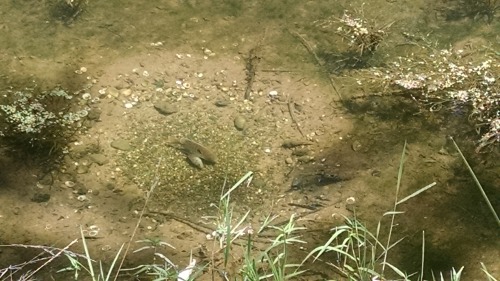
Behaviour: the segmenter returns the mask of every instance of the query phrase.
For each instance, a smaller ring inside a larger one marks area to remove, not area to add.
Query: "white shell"
[[[201,158],[195,155],[191,154],[187,155],[188,158],[192,164],[201,169],[204,167],[203,162]]]
[[[75,186],[76,184],[75,182],[71,181],[67,180],[69,181],[65,181],[64,184],[65,186],[71,188]]]
[[[348,197],[346,200],[346,204],[351,205],[356,203],[356,199],[353,197]]]

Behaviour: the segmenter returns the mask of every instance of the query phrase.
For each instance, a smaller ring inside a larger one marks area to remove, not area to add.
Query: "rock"
[[[130,89],[122,89],[120,92],[121,95],[125,97],[127,97],[131,95],[132,94],[132,90]]]
[[[105,155],[101,154],[90,154],[89,157],[92,161],[100,166],[101,166],[109,162],[109,161]]]
[[[89,112],[87,117],[88,117],[89,120],[99,120],[102,112],[100,109],[96,108],[92,108]]]
[[[292,153],[293,156],[298,156],[296,157],[304,156],[309,154],[310,150],[306,148],[299,148],[295,149]]]
[[[293,164],[293,159],[289,157],[285,159],[285,163],[288,164]]]
[[[42,185],[46,185],[48,186],[52,184],[53,182],[53,177],[51,173],[46,173],[43,177],[42,176],[38,182],[38,183]]]
[[[78,165],[76,169],[76,173],[79,174],[83,174],[88,173],[90,166],[88,165]]]
[[[111,87],[107,89],[106,92],[107,93],[112,97],[114,98],[118,98],[119,94],[119,92],[116,88],[112,87]]]
[[[132,150],[133,147],[130,145],[129,141],[128,141],[124,139],[119,139],[115,140],[110,144],[113,148],[124,151],[128,151]]]
[[[160,113],[165,115],[169,115],[178,112],[178,110],[177,106],[174,105],[169,102],[165,101],[159,101],[154,104],[154,108]]]
[[[228,106],[230,102],[228,100],[224,99],[219,99],[221,100],[217,100],[214,104],[218,107],[224,107]]]
[[[32,199],[30,200],[37,203],[41,203],[46,202],[50,200],[50,194],[46,193],[35,193]]]
[[[297,160],[298,162],[303,163],[308,163],[314,161],[314,157],[305,155],[305,156],[298,157]]]
[[[361,150],[363,146],[362,145],[359,141],[356,140],[355,139],[351,145],[352,150],[358,152],[356,151],[360,151]]]
[[[235,117],[234,121],[234,125],[236,128],[236,129],[240,130],[240,131],[245,129],[246,127],[246,120],[243,116],[239,115]]]

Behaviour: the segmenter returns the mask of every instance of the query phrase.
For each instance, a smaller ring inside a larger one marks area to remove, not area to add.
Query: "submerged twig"
[[[250,50],[248,56],[246,60],[246,74],[247,86],[245,90],[244,99],[248,100],[250,98],[250,94],[252,90],[253,82],[254,82],[257,69],[257,64],[259,63],[260,59],[260,58],[257,54],[257,53],[260,48],[260,44],[255,47],[251,49]]]
[[[305,136],[301,129],[299,124],[295,118],[294,111],[293,100],[288,96],[287,104],[289,113],[292,121],[296,126],[298,131],[299,131],[302,136]]]

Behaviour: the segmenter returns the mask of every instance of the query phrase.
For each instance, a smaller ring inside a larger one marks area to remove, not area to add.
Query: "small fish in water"
[[[171,144],[171,146],[181,150],[184,154],[185,153],[190,162],[195,166],[201,169],[204,168],[204,162],[212,164],[215,164],[217,160],[216,154],[212,152],[212,150],[196,142],[186,138],[183,138],[179,140],[172,143],[180,144],[181,147],[176,147]]]
[[[202,159],[210,163],[216,163],[217,159],[216,155],[208,148],[191,140],[186,138],[183,138],[179,140],[179,141],[187,155],[192,155]]]

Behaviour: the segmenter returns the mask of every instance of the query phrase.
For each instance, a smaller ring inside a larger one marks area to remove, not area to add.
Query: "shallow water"
[[[258,192],[244,190],[234,195],[239,213],[249,209],[257,209],[256,217],[275,207],[280,198],[294,202],[322,196],[329,198],[329,206],[344,210],[343,200],[350,196],[356,196],[358,216],[373,227],[392,206],[400,157],[404,141],[408,142],[402,189],[403,197],[435,180],[438,186],[404,204],[395,232],[398,237],[407,237],[394,251],[392,263],[410,272],[419,271],[421,261],[421,233],[426,232],[426,270],[444,271],[465,266],[465,280],[481,280],[479,262],[484,262],[490,271],[498,276],[500,269],[494,257],[499,255],[498,229],[478,190],[454,151],[440,151],[447,146],[446,135],[453,135],[466,154],[496,209],[500,210],[500,165],[494,161],[498,148],[489,155],[474,155],[475,132],[460,116],[435,113],[405,97],[370,96],[373,90],[366,86],[359,87],[354,78],[357,70],[369,66],[383,66],[398,56],[419,51],[418,45],[406,45],[402,32],[416,35],[440,48],[456,45],[500,49],[498,15],[492,19],[482,14],[472,17],[452,2],[414,1],[372,1],[366,4],[356,1],[92,1],[75,18],[64,16],[64,1],[48,0],[35,4],[25,1],[9,1],[1,4],[0,37],[1,89],[22,88],[33,80],[42,87],[62,86],[73,91],[90,87],[94,96],[100,89],[119,85],[143,93],[152,91],[153,80],[187,79],[192,71],[200,69],[216,82],[231,84],[233,80],[244,81],[233,90],[241,91],[245,81],[244,60],[250,49],[257,48],[260,56],[256,85],[265,92],[280,87],[301,101],[310,117],[298,114],[317,134],[316,161],[297,165],[292,171],[298,176],[325,172],[337,174],[346,181],[325,187],[311,186],[289,192],[290,166],[284,165],[285,151],[268,156],[260,151],[269,147],[279,152],[279,135],[301,137],[292,124],[287,131],[269,127],[269,123],[290,124],[285,100],[273,103],[254,103],[262,107],[247,113],[243,105],[233,106],[232,111],[222,112],[196,100],[184,107],[167,127],[163,118],[141,106],[136,113],[124,114],[121,100],[103,100],[95,106],[103,109],[102,122],[94,124],[97,132],[81,138],[102,147],[117,136],[126,136],[138,149],[129,154],[110,152],[111,164],[93,172],[98,176],[76,179],[90,190],[103,186],[93,207],[66,202],[73,192],[55,188],[48,204],[37,206],[39,212],[59,214],[75,208],[81,215],[58,227],[74,228],[76,224],[92,225],[97,217],[110,217],[105,227],[109,240],[127,240],[134,218],[129,212],[141,205],[143,192],[151,183],[159,154],[164,156],[160,185],[150,203],[151,207],[197,221],[209,211],[221,192],[210,187],[235,181],[249,170],[258,171]],[[31,181],[25,176],[35,173],[37,167],[12,169],[12,158],[3,158],[1,164],[4,190],[0,218],[7,221],[0,233],[1,244],[23,243],[38,244],[64,243],[54,233],[15,223],[16,217],[31,221],[44,220],[29,211],[36,178]],[[341,16],[346,9],[363,15],[378,27],[389,26],[387,36],[372,56],[353,61],[346,54],[346,43],[331,30],[319,28],[317,22]],[[185,134],[217,149],[224,167],[215,165],[200,171],[187,165],[181,154],[164,146],[162,141]],[[227,112],[251,115],[250,130],[241,133],[226,125]],[[200,243],[189,231],[177,233],[156,224],[153,234],[186,239],[185,244]],[[293,33],[300,33],[318,54],[321,66]],[[325,233],[338,223],[328,219],[329,208],[322,216],[321,231]],[[126,174],[115,173],[112,181],[100,181],[104,173],[112,173],[116,163]],[[193,59],[180,64],[172,55],[193,53]],[[286,205],[277,205],[285,215],[301,211]],[[149,69],[151,77],[133,74],[132,68]],[[203,60],[204,48],[214,51],[216,59]],[[109,242],[104,239],[92,246],[97,250],[105,248]],[[329,83],[329,77],[342,98],[342,103]],[[2,255],[2,268],[13,261]],[[74,75],[83,66],[89,69],[88,73]],[[68,210],[56,208],[58,204],[69,204]],[[152,222],[148,221],[142,227],[146,233]],[[220,69],[230,72],[220,79]],[[251,140],[255,140],[262,146],[252,146]],[[69,239],[78,232],[65,233]],[[320,245],[323,240],[308,241]]]

